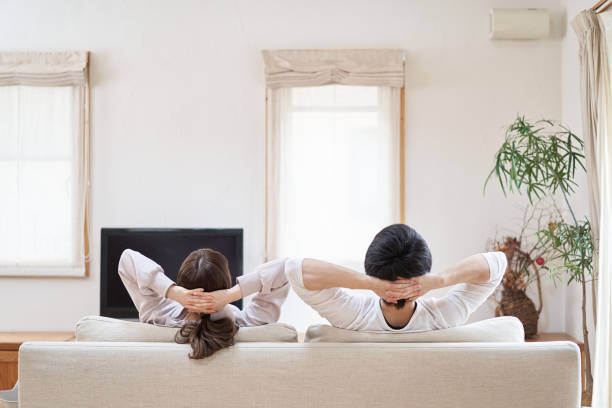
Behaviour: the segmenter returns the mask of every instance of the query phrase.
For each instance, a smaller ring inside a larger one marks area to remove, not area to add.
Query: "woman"
[[[177,343],[190,343],[192,350],[189,358],[198,359],[207,357],[219,350],[233,344],[235,335],[239,327],[262,325],[277,321],[280,315],[280,308],[287,296],[289,288],[284,270],[285,260],[281,259],[261,265],[252,273],[237,277],[238,283],[232,287],[227,259],[220,253],[211,249],[198,249],[189,254],[183,262],[179,270],[176,284],[164,274],[163,270],[158,264],[136,251],[126,249],[120,258],[118,272],[138,311],[141,322],[180,328],[175,339]],[[252,294],[256,294],[243,311],[230,303]]]

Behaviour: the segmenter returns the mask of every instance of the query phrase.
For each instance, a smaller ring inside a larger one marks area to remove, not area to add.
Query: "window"
[[[271,249],[275,256],[303,256],[319,258],[362,270],[365,252],[375,233],[389,224],[400,222],[400,134],[399,111],[400,92],[399,88],[369,86],[327,85],[325,86],[282,88],[274,91],[273,104],[276,108],[275,116],[278,132],[273,154],[267,159],[275,162],[272,168],[276,180],[273,210],[270,235],[274,237]]]
[[[0,84],[0,189],[2,196],[0,203],[0,274],[7,276],[86,276],[87,239],[85,219],[88,164],[87,140],[85,128],[86,110],[86,98],[85,85],[81,83],[55,86],[57,75],[51,85],[38,84],[33,86],[14,81],[7,85]]]
[[[375,233],[389,224],[403,221],[403,129],[404,51],[400,49],[284,49],[262,51],[265,66],[266,94],[266,259],[286,256],[316,257],[362,270],[366,250]]]

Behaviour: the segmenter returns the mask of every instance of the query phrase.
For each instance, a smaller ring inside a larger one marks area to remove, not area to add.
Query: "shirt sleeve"
[[[125,249],[120,258],[118,272],[127,290],[139,313],[141,321],[148,321],[153,310],[159,305],[165,301],[167,290],[175,283],[164,274],[162,267],[152,260],[138,252],[130,249]]]
[[[346,290],[342,288],[329,288],[321,290],[309,290],[304,287],[302,271],[302,263],[303,259],[289,259],[286,264],[286,272],[287,278],[293,289],[300,298],[334,326],[340,328],[355,330],[361,319],[366,313],[364,309],[364,303],[361,298],[350,293]]]
[[[281,307],[287,297],[289,290],[289,285],[285,273],[285,267],[286,259],[279,259],[260,265],[251,273],[241,276],[237,278],[243,297],[255,294],[250,302],[241,310],[235,311],[235,318],[237,323],[241,326],[257,326],[278,321]]]
[[[491,252],[481,254],[486,260],[489,266],[489,278],[488,282],[479,284],[469,283],[464,283],[456,285],[449,291],[447,295],[439,299],[432,299],[441,315],[446,327],[453,327],[464,324],[468,318],[479,306],[483,304],[494,291],[501,281],[505,272],[507,265],[507,260],[504,252]]]

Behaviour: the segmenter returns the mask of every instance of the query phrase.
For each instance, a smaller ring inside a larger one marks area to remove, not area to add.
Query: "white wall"
[[[93,266],[90,278],[83,280],[45,279],[0,279],[0,330],[70,329],[81,316],[99,312],[99,232],[101,227],[240,227],[245,229],[245,269],[249,271],[263,260],[264,203],[264,90],[261,48],[401,47],[407,50],[406,133],[406,162],[407,222],[420,231],[431,244],[435,269],[442,269],[463,256],[484,250],[487,240],[516,224],[521,209],[492,185],[483,197],[482,186],[505,128],[519,112],[532,118],[562,118],[561,61],[565,17],[560,0],[523,1],[495,0],[425,2],[345,0],[333,1],[143,1],[10,0],[0,2],[0,50],[86,49],[92,51],[92,224]],[[531,42],[493,42],[488,39],[488,10],[492,7],[543,7],[553,10],[554,38]],[[565,331],[565,287],[555,290],[548,284],[546,304],[540,330]],[[293,298],[281,318],[303,329],[315,317]],[[476,317],[492,316],[492,305],[488,305]]]

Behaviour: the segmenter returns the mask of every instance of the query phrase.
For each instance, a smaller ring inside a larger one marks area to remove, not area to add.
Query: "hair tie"
[[[210,314],[201,314],[201,318],[204,319],[208,319],[210,318]]]

